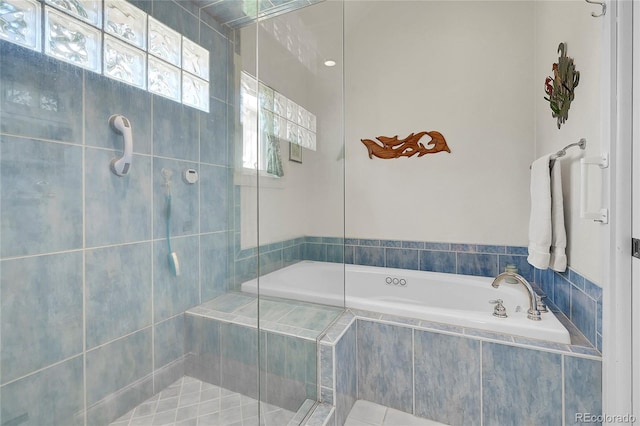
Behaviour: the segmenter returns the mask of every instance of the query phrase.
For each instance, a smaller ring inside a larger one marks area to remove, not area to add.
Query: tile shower
[[[295,313],[309,307],[260,302],[261,320],[279,319],[257,331],[255,301],[232,302],[225,293],[258,273],[267,273],[303,259],[492,276],[507,262],[516,262],[527,278],[534,279],[595,347],[602,348],[602,289],[571,270],[565,275],[535,272],[526,264],[523,247],[307,236],[240,250],[239,188],[233,185],[233,116],[238,100],[233,89],[233,56],[238,47],[236,34],[189,2],[139,0],[130,2],[156,20],[209,51],[209,95],[199,111],[174,94],[159,96],[153,87],[137,88],[0,40],[0,154],[1,230],[0,251],[0,424],[133,424],[137,421],[177,422],[197,418],[212,422],[256,424],[258,391],[266,391],[262,416],[267,424],[299,424],[303,418],[295,418],[296,407],[317,397],[323,401],[308,424],[324,420],[323,413],[341,425],[357,398],[372,400],[389,407],[456,424],[461,412],[490,424],[527,397],[517,394],[507,404],[488,404],[489,381],[513,387],[539,379],[531,369],[520,382],[491,368],[493,358],[515,375],[523,364],[544,364],[543,380],[554,395],[549,405],[539,404],[533,408],[556,420],[575,410],[599,406],[600,354],[587,346],[546,348],[493,336],[471,336],[463,330],[439,330],[365,312],[345,313],[322,339],[322,331],[339,312],[328,312],[321,322],[306,324]],[[440,364],[454,352],[473,380],[449,379],[452,388],[464,388],[456,412],[436,413],[423,396],[429,394],[448,402],[439,383],[415,382],[414,375],[448,367]],[[134,161],[128,178],[115,178],[107,164],[121,151],[121,140],[108,128],[107,120],[114,112],[127,116],[133,124]],[[162,168],[174,170],[172,226],[173,247],[180,255],[181,277],[172,277],[166,261],[164,184]],[[400,355],[407,362],[397,372],[403,383],[389,383],[356,367],[369,364],[375,373]],[[194,185],[183,184],[178,174],[189,167],[197,170],[201,179]],[[242,21],[220,2],[209,8],[221,8],[230,22]],[[373,350],[388,346],[400,342],[396,352]],[[509,412],[515,422],[527,413]],[[154,66],[153,57],[147,65],[151,75]],[[589,385],[581,388],[580,373]],[[477,398],[486,391],[484,406]]]
[[[235,100],[229,81],[234,47],[232,32],[207,16],[201,21],[197,7],[171,1],[133,1],[145,13],[208,51],[210,95],[206,99],[210,112],[200,110],[122,82],[5,41],[0,41],[1,236],[0,251],[1,311],[0,424],[107,424],[184,375],[184,311],[227,290],[232,252],[232,173],[227,125]],[[110,160],[122,152],[122,140],[109,128],[108,117],[116,113],[125,115],[132,124],[134,145],[131,170],[126,177],[116,177],[109,169]],[[174,171],[171,228],[175,251],[180,252],[181,276],[171,276],[166,262],[164,181],[160,172],[163,167]],[[194,185],[186,185],[179,176],[187,168],[198,170],[200,180]]]

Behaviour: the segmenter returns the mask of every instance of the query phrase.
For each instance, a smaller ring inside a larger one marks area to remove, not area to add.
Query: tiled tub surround
[[[569,267],[565,272],[559,273],[549,270],[542,271],[536,270],[536,282],[542,290],[555,305],[584,335],[598,350],[602,352],[602,288],[593,282],[579,274]]]
[[[279,299],[261,298],[258,305],[258,299],[252,295],[237,293],[229,293],[187,311],[185,319],[186,374],[199,379],[254,398],[258,398],[258,376],[260,375],[260,397],[262,401],[296,412],[307,399],[317,400],[317,339],[336,317],[343,312],[342,308]]]
[[[24,425],[105,425],[183,375],[183,311],[226,291],[233,267],[231,201],[233,195],[227,133],[227,118],[234,105],[227,82],[234,45],[223,28],[207,17],[213,28],[175,1],[134,1],[138,7],[211,51],[211,114],[199,111],[0,40],[0,113],[1,199],[0,288],[1,296],[0,387],[1,423],[22,420]],[[109,162],[122,152],[122,138],[109,129],[108,117],[116,112],[125,115],[132,122],[134,155],[130,174],[122,179],[110,173]],[[177,278],[170,275],[164,238],[165,198],[161,167],[174,170],[171,232],[184,274]],[[180,178],[181,171],[188,167],[198,170],[201,181],[189,187]]]
[[[334,406],[334,410],[325,410],[324,415],[332,420],[327,424],[339,426],[343,424],[356,400],[362,399],[450,425],[476,425],[575,424],[575,412],[601,413],[601,359],[596,351],[585,347],[550,344],[541,341],[525,340],[506,335],[480,333],[447,325],[387,316],[369,312],[348,310],[330,328],[320,342],[320,374],[322,399],[326,406]],[[323,424],[314,414],[312,424]]]
[[[266,245],[260,247],[260,270],[261,276],[303,260],[321,261],[417,270],[494,277],[508,264],[516,264],[521,275],[531,282],[538,283],[551,302],[555,302],[562,313],[574,323],[591,343],[601,351],[602,331],[602,289],[570,268],[561,275],[550,270],[540,271],[527,264],[527,247],[492,245],[410,241],[307,236]],[[239,250],[240,236],[236,229],[235,284],[236,290],[244,282],[255,278],[257,274],[257,248]],[[235,217],[239,217],[240,206],[236,205]]]

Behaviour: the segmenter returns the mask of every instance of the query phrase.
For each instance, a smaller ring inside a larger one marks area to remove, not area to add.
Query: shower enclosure
[[[306,259],[344,263],[344,202],[342,24],[342,2],[167,0],[115,0],[68,2],[60,0],[0,0],[0,425],[189,424],[199,418],[200,424],[300,424],[319,400],[317,341],[343,308],[263,296],[260,292],[260,277]],[[111,162],[122,157],[127,130],[131,130],[132,153],[130,165],[113,172]],[[115,131],[108,121],[116,113],[128,121]],[[257,279],[257,292],[242,292],[242,283]]]

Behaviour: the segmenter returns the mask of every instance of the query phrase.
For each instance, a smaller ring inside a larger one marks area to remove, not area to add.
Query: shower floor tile
[[[442,423],[427,419],[414,416],[410,414],[365,400],[358,400],[351,409],[344,426],[397,426],[401,425],[406,426],[447,426]]]
[[[114,422],[109,426],[161,426],[165,425],[184,426],[258,426],[258,405],[261,410],[260,426],[286,426],[296,413],[265,403],[258,404],[257,400],[196,379],[191,377],[185,376],[157,394],[142,403]]]

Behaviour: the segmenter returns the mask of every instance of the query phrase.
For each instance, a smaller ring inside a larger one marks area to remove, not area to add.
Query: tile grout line
[[[82,90],[82,162],[81,166],[82,180],[82,246],[82,272],[81,270],[82,278],[82,343],[83,375],[83,405],[84,403],[83,417],[84,425],[88,426],[88,400],[87,377],[87,336],[86,319],[87,315],[86,310],[87,287],[86,278],[86,127],[85,123],[86,119],[86,71],[82,71]]]
[[[561,422],[562,426],[565,426],[565,408],[566,410],[565,401],[565,355],[561,355],[561,392],[562,396],[561,407],[561,415],[562,417]]]
[[[484,371],[483,364],[483,341],[480,341],[479,347],[480,379],[480,416],[480,426],[483,426],[484,421],[484,417],[483,394],[483,369]]]

